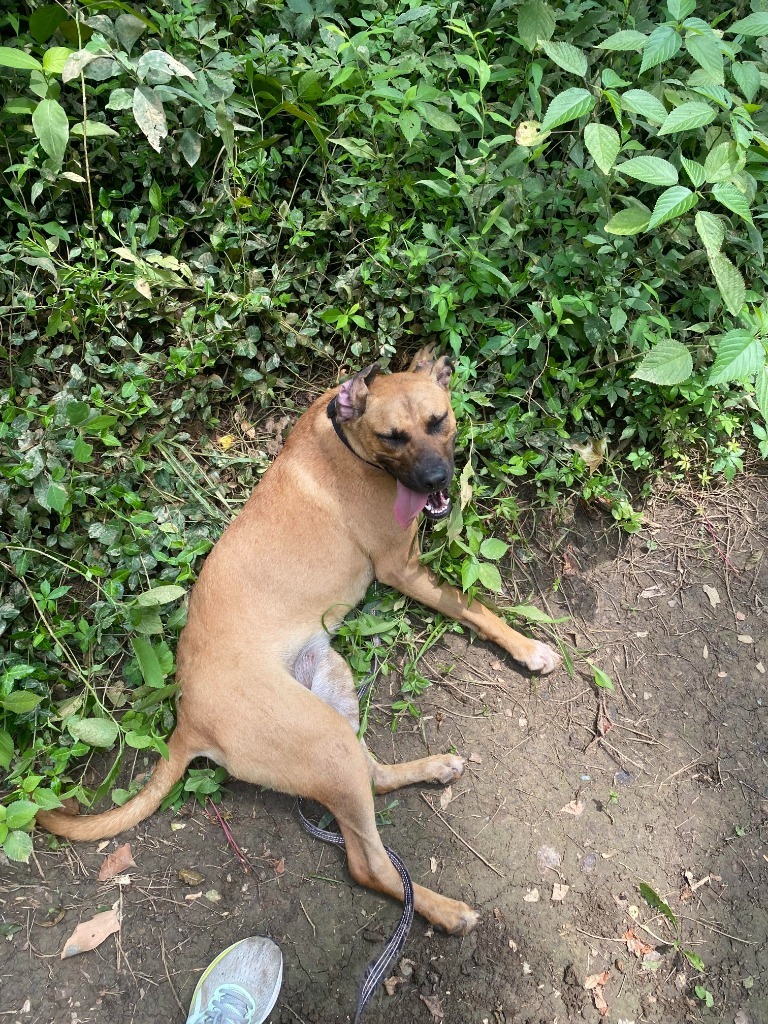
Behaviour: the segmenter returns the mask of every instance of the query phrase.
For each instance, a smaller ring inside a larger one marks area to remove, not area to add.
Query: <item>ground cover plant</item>
[[[519,513],[513,484],[527,481],[546,502],[575,489],[631,531],[640,525],[623,480],[626,470],[735,476],[751,439],[768,455],[764,235],[768,126],[760,99],[767,83],[768,11],[671,0],[669,4],[501,2],[458,9],[447,3],[180,2],[146,6],[72,1],[0,13],[0,146],[5,217],[0,228],[0,355],[2,359],[0,653],[0,839],[9,858],[27,859],[34,811],[72,795],[86,804],[111,793],[124,751],[161,751],[171,725],[175,639],[184,621],[183,601],[204,556],[270,460],[289,420],[341,373],[377,359],[386,365],[433,338],[454,356],[460,459],[454,515],[434,536],[427,556],[437,570],[469,591],[499,593]],[[385,594],[347,636],[361,672],[376,659],[388,672],[399,610]],[[417,713],[419,652],[444,626],[410,635],[399,713]],[[83,781],[89,756],[108,750],[112,767],[97,793]],[[185,782],[187,792],[215,793],[221,777],[203,768]]]

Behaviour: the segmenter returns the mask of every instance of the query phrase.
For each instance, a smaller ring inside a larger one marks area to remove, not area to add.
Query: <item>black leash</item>
[[[401,954],[407,940],[414,916],[414,893],[412,880],[401,858],[392,850],[385,846],[384,848],[391,862],[398,872],[403,886],[403,909],[399,922],[378,958],[370,962],[365,969],[357,1000],[354,1024],[358,1024],[365,1009],[377,988],[387,975],[394,962]],[[345,843],[341,834],[320,828],[308,820],[302,810],[303,801],[299,798],[297,805],[299,816],[303,826],[308,833],[317,839],[345,848]],[[364,700],[371,688],[378,672],[378,665],[359,688],[358,695],[360,702]]]
[[[336,411],[337,397],[335,396],[329,403],[327,407],[327,415],[333,426],[334,430],[338,437],[348,450],[359,459],[365,463],[373,467],[381,470],[382,467],[366,459],[357,452],[351,445],[345,434],[342,431],[337,419]]]

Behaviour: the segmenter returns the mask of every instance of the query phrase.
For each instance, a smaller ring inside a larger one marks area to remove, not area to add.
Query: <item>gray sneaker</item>
[[[282,955],[278,946],[269,938],[254,936],[239,940],[218,955],[200,977],[194,992],[186,1024],[263,1024],[278,998],[282,979]]]

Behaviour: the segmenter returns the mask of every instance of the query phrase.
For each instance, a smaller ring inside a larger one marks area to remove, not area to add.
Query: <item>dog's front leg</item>
[[[442,613],[469,626],[483,638],[492,641],[511,654],[513,658],[534,672],[545,674],[553,671],[560,664],[561,656],[548,645],[526,637],[511,628],[499,617],[478,601],[469,604],[466,597],[452,586],[440,583],[432,572],[418,561],[418,554],[411,556],[399,564],[390,555],[376,562],[376,577],[382,582]]]

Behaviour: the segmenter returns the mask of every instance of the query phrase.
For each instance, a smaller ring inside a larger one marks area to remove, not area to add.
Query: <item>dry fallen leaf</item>
[[[603,986],[606,984],[610,977],[610,971],[605,971],[600,974],[591,975],[587,977],[584,984],[584,988],[591,991],[592,993],[595,1006],[601,1016],[605,1016],[609,1013],[609,1008],[602,991]]]
[[[443,1012],[440,997],[435,994],[428,996],[420,995],[420,999],[426,1005],[435,1021],[443,1021]]]
[[[436,873],[438,868],[438,860],[434,857],[430,857],[430,869],[432,873]]]
[[[275,860],[270,861],[270,865],[273,869],[277,875],[282,875],[285,871],[285,857],[280,858]]]
[[[394,975],[384,980],[383,984],[387,994],[391,996],[395,994],[398,985],[403,984],[405,980],[404,978]]]
[[[564,900],[570,888],[568,884],[554,883],[551,898],[552,901],[560,902]]]
[[[536,888],[532,889],[528,889],[523,897],[524,901],[533,903],[539,901],[539,890]]]
[[[639,595],[640,598],[651,599],[663,596],[665,592],[660,585],[656,584],[643,590]]]
[[[108,936],[120,930],[120,916],[117,908],[119,904],[115,903],[111,910],[96,915],[88,921],[80,923],[66,942],[61,954],[61,960],[93,949],[100,945]]]
[[[453,800],[452,787],[450,786],[446,786],[440,795],[439,801],[441,809],[445,810]]]
[[[712,607],[715,608],[721,603],[721,599],[719,593],[716,588],[705,584],[702,588],[709,600]]]
[[[622,936],[627,945],[628,951],[637,956],[641,956],[652,951],[653,947],[636,937],[633,929],[628,929]]]
[[[576,816],[580,816],[583,812],[585,808],[584,802],[577,800],[573,800],[561,808],[561,813],[567,813]]]
[[[101,865],[98,877],[99,881],[105,881],[113,878],[118,875],[124,874],[127,868],[136,865],[132,855],[130,843],[126,843],[117,848],[104,859]]]
[[[610,978],[610,971],[604,971],[598,974],[592,974],[586,978],[583,987],[587,990],[593,990],[598,987],[604,986]]]
[[[473,752],[468,756],[468,762],[476,764],[482,764],[482,760],[481,756]]]
[[[751,635],[742,634],[737,636],[738,641],[743,644],[753,644],[754,641]]]
[[[742,612],[736,612],[735,617],[737,621],[745,621],[746,619],[746,614]]]
[[[591,439],[584,444],[571,442],[570,447],[575,450],[585,463],[591,475],[598,469],[604,460],[606,455],[607,443],[605,438],[598,439]]]
[[[756,663],[756,668],[759,673],[764,674],[765,674],[766,670],[764,665],[761,661]]]
[[[235,441],[235,439],[232,435],[224,435],[217,438],[216,443],[223,451],[227,451],[231,448]]]
[[[517,145],[529,147],[536,146],[549,136],[549,131],[541,132],[541,122],[533,121],[523,121],[517,127],[515,135],[515,140]]]

